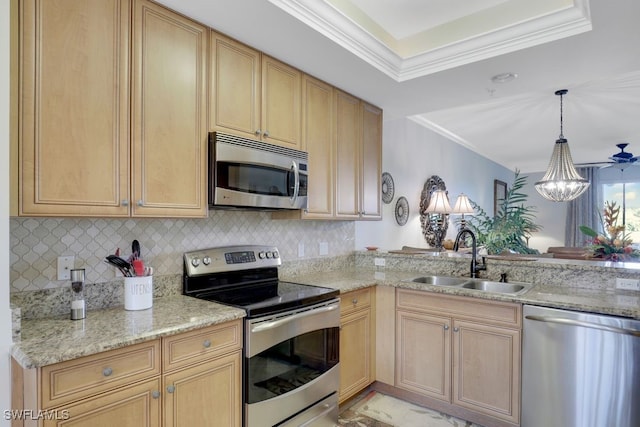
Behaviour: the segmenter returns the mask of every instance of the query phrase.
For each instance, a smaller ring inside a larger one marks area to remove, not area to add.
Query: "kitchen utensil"
[[[130,263],[120,257],[113,255],[108,255],[106,258],[106,262],[116,267],[122,272],[124,276],[128,277],[132,276],[131,270],[132,268]]]
[[[144,262],[140,259],[134,259],[132,262],[133,269],[135,273],[136,276],[144,276],[145,274],[145,269]]]
[[[137,259],[141,258],[141,250],[139,241],[134,239],[132,243],[132,251],[133,259]]]

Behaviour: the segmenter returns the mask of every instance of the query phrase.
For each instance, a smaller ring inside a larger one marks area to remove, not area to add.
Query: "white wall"
[[[550,201],[541,196],[535,189],[534,184],[543,177],[544,171],[537,173],[528,173],[527,186],[523,189],[529,196],[527,205],[536,207],[536,223],[542,226],[542,229],[531,237],[529,241],[529,246],[541,252],[546,252],[549,247],[556,246],[565,246],[564,239],[567,207],[567,203]]]
[[[11,317],[9,303],[9,171],[9,66],[10,5],[10,0],[0,0],[0,58],[6,58],[0,61],[0,154],[0,194],[4,195],[0,200],[0,379],[0,412],[3,414],[0,419],[0,426],[10,426],[10,421],[4,419],[4,410],[10,409],[10,392],[11,388],[10,373]]]
[[[425,182],[431,175],[437,175],[445,181],[452,207],[459,193],[465,193],[491,215],[493,211],[493,183],[495,178],[508,183],[513,181],[513,172],[441,136],[411,120],[404,118],[385,120],[383,127],[383,172],[389,172],[394,179],[395,189],[394,198],[390,204],[383,204],[383,221],[360,221],[356,223],[356,250],[362,250],[366,246],[377,246],[383,250],[400,249],[403,245],[421,247],[428,246],[422,234],[419,212],[421,193]],[[395,205],[400,196],[406,197],[409,203],[410,213],[407,224],[401,227],[397,224],[395,218]],[[450,222],[447,238],[454,238],[456,233],[455,223]]]

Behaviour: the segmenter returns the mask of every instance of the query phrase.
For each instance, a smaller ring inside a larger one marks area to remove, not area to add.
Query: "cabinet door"
[[[208,38],[207,28],[147,0],[136,0],[134,9],[133,66],[132,76],[133,104],[133,138],[132,155],[133,201],[132,212],[134,216],[205,217],[207,213],[206,173],[207,169],[206,80],[206,65]]]
[[[450,380],[451,368],[450,355],[450,319],[446,317],[440,317],[398,310],[396,321],[396,387],[401,388],[445,401],[450,403]]]
[[[111,427],[115,425],[119,427],[156,427],[161,425],[160,382],[159,376],[158,378],[118,389],[112,392],[100,394],[94,398],[82,400],[75,404],[60,407],[49,411],[53,415],[44,419],[43,427],[63,426],[84,427]]]
[[[361,173],[362,185],[361,195],[362,219],[381,219],[381,179],[382,141],[382,110],[369,104],[363,103],[363,125],[362,148],[361,158],[362,164]]]
[[[360,100],[337,89],[335,99],[336,127],[336,217],[343,219],[357,219],[360,215],[360,202],[359,198],[360,184],[360,153],[359,148],[361,139],[362,117],[360,106]]]
[[[334,212],[335,150],[333,127],[334,119],[333,88],[325,83],[305,75],[303,81],[303,104],[302,125],[303,131],[302,148],[309,153],[308,204],[306,218],[331,218]]]
[[[219,425],[220,426],[241,426],[241,352],[238,351],[211,361],[164,376],[164,389],[165,427],[182,427]]]
[[[301,84],[302,76],[300,71],[263,54],[262,59],[262,139],[266,142],[296,149],[301,147]]]
[[[520,381],[520,331],[464,321],[454,320],[453,362],[453,403],[463,407],[517,424],[519,423]]]
[[[128,216],[129,182],[129,76],[130,3],[126,0],[107,0],[96,2],[69,0],[28,0],[20,2],[20,98],[19,151],[20,155],[19,186],[19,215],[106,216]]]
[[[210,109],[210,123],[212,129],[249,138],[260,138],[261,134],[260,125],[261,91],[261,56],[259,52],[225,36],[211,32],[211,58]]]
[[[371,334],[371,315],[370,310],[366,308],[342,317],[341,321],[340,336],[340,394],[339,398],[340,402],[344,401],[366,387],[372,382],[371,367],[371,353],[372,349]]]

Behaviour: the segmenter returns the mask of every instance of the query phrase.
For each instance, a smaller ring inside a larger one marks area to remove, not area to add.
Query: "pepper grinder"
[[[84,289],[85,273],[85,269],[72,269],[70,272],[72,296],[71,297],[71,308],[70,315],[71,320],[77,320],[84,319],[86,315],[85,310]]]

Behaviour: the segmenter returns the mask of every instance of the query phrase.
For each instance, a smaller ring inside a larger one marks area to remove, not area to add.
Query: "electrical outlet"
[[[57,280],[61,281],[66,280],[70,280],[70,272],[74,267],[74,256],[62,256],[57,258]]]
[[[634,279],[620,278],[616,278],[616,289],[631,290],[640,291],[640,280]]]
[[[384,267],[385,265],[385,259],[383,258],[374,258],[374,265],[377,266]]]
[[[299,242],[298,245],[298,257],[303,258],[305,254],[305,249],[304,244],[303,242]]]
[[[319,242],[319,256],[328,255],[328,242]]]
[[[616,295],[616,303],[620,305],[623,305],[631,307],[637,307],[640,303],[640,298],[634,296],[620,295]]]

